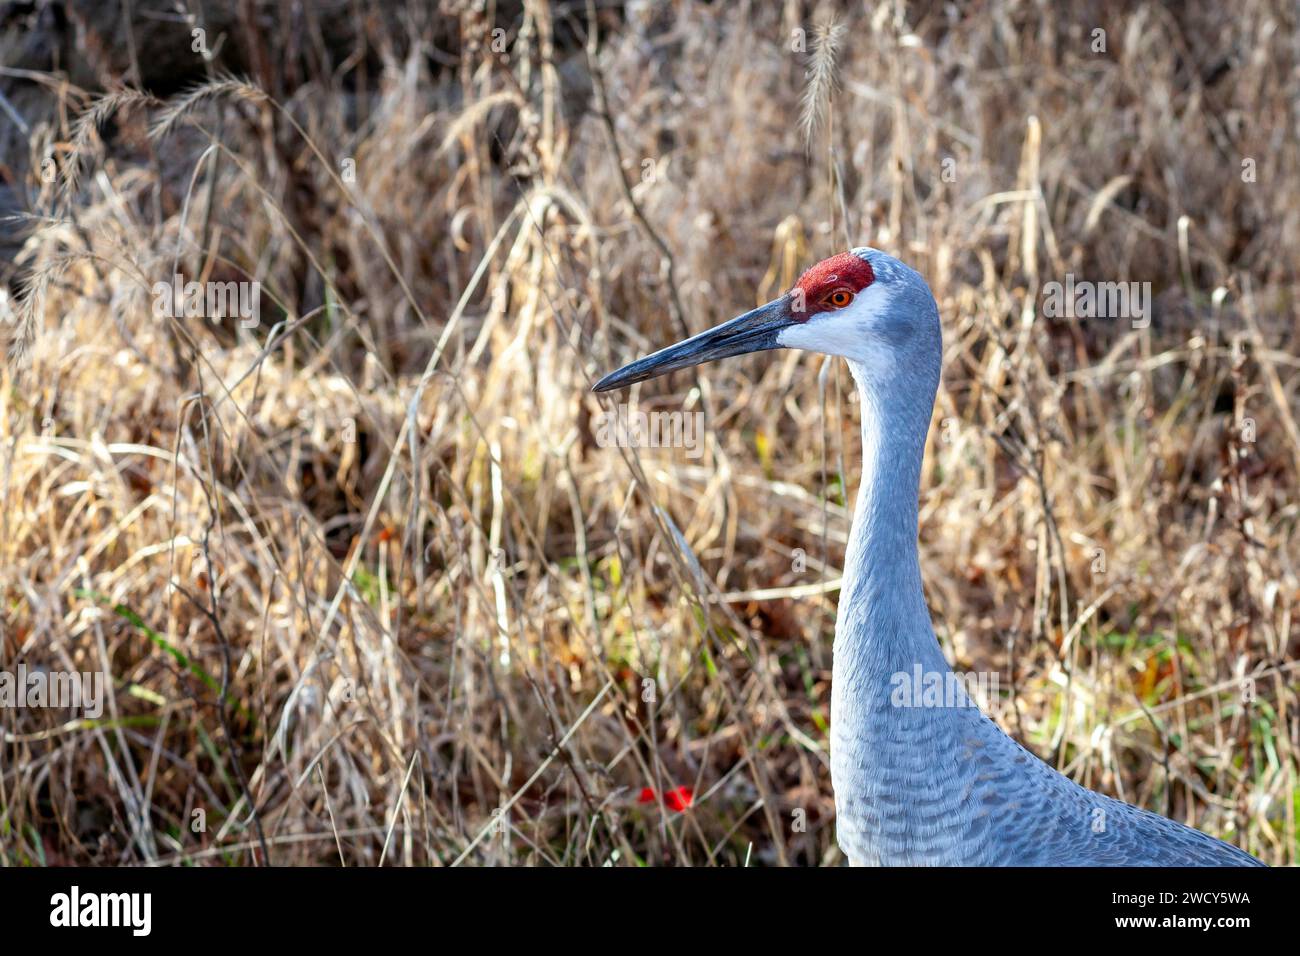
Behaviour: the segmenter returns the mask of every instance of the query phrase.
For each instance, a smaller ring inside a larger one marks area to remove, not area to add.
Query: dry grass
[[[1294,354],[1300,207],[1295,14],[1262,0],[1232,6],[983,4],[959,16],[947,4],[602,6],[597,37],[582,6],[539,1],[500,9],[507,56],[493,50],[492,22],[463,2],[431,20],[391,10],[357,40],[358,56],[312,72],[266,39],[252,80],[220,76],[166,98],[48,83],[19,167],[34,220],[8,279],[31,290],[0,396],[0,665],[110,672],[114,696],[98,721],[57,710],[0,710],[0,864],[227,863],[705,865],[837,863],[826,749],[833,605],[858,457],[857,407],[841,362],[773,352],[641,386],[640,406],[708,412],[706,452],[595,447],[596,375],[777,294],[813,259],[864,241],[898,254],[928,277],[944,316],[947,356],[923,482],[922,558],[938,636],[957,666],[1001,675],[992,716],[1029,747],[1084,784],[1190,822],[1279,865],[1297,859],[1300,362]],[[153,318],[150,287],[174,274],[262,283],[261,326]],[[1063,276],[1153,283],[1152,325],[1044,318],[1041,287]],[[76,188],[39,179],[39,158],[74,142]],[[637,802],[642,787],[696,791],[688,812]]]

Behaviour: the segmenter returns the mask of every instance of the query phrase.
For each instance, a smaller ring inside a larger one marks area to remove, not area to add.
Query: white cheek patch
[[[777,343],[782,346],[841,356],[861,364],[869,372],[876,366],[882,366],[890,360],[887,351],[874,333],[874,328],[879,318],[889,311],[893,296],[884,284],[877,282],[869,286],[857,295],[852,303],[843,309],[814,315],[807,321],[790,326],[777,334]]]

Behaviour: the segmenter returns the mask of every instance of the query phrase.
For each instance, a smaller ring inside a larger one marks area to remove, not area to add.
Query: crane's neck
[[[937,360],[929,375],[903,389],[877,369],[849,361],[862,402],[863,472],[845,559],[833,653],[831,717],[831,773],[836,802],[838,842],[855,864],[911,860],[889,833],[901,831],[904,850],[908,833],[919,832],[915,816],[932,812],[924,795],[944,792],[945,761],[934,756],[952,750],[944,744],[961,734],[950,718],[960,712],[950,708],[899,706],[892,692],[899,684],[917,690],[916,678],[947,680],[951,673],[934,636],[923,595],[917,545],[919,478],[938,375]]]
[[[918,662],[928,670],[948,670],[935,638],[923,594],[917,544],[919,479],[937,382],[912,382],[922,388],[893,389],[883,386],[868,367],[850,361],[861,402],[863,458],[862,476],[845,558],[834,649],[834,681],[839,690],[857,697],[871,689],[888,688],[890,675],[912,670]]]

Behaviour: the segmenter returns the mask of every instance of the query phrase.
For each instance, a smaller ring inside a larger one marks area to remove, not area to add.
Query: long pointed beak
[[[785,295],[738,317],[631,363],[603,377],[592,387],[595,392],[606,391],[644,381],[672,371],[727,357],[780,347],[777,339],[779,332],[796,321],[791,310],[791,296]]]

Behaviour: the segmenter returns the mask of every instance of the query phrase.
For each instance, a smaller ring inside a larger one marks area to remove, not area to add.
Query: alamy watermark
[[[239,317],[240,328],[254,328],[260,324],[260,309],[261,287],[258,281],[199,282],[194,280],[186,282],[180,273],[176,273],[170,281],[158,281],[151,288],[153,299],[153,314],[155,318],[206,318],[215,323],[223,319]]]
[[[595,430],[595,439],[598,447],[671,448],[684,448],[688,458],[699,458],[703,453],[704,412],[658,411],[645,412],[620,403],[615,410],[604,412],[598,417]]]
[[[26,664],[19,663],[15,672],[0,669],[0,708],[58,708],[63,709],[80,708],[85,717],[96,719],[102,716],[104,704],[104,674],[100,672],[53,671],[43,668],[28,668]]]
[[[148,892],[107,892],[81,891],[79,885],[72,885],[69,892],[53,894],[50,899],[51,909],[49,920],[50,926],[58,928],[96,927],[118,927],[131,929],[133,937],[150,936],[151,926],[152,895]]]
[[[998,693],[999,673],[986,671],[961,673],[950,671],[927,671],[917,662],[911,672],[905,671],[896,672],[890,676],[890,706],[905,708],[946,708],[987,706]]]
[[[1051,281],[1043,285],[1043,314],[1050,318],[1096,318],[1129,319],[1134,329],[1145,329],[1150,323],[1151,282],[1094,282],[1086,280],[1076,280],[1072,273],[1066,273],[1065,282]]]

